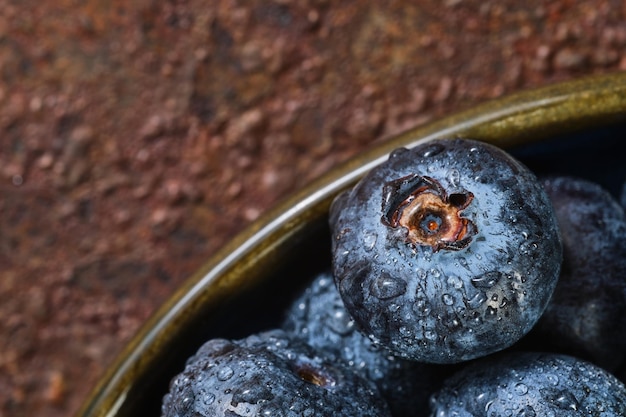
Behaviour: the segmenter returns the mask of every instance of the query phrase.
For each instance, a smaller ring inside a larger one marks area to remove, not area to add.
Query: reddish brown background
[[[626,11],[623,1],[567,1],[435,0],[371,2],[339,0],[211,1],[104,0],[0,1],[0,416],[67,416],[73,414],[99,376],[151,312],[221,245],[281,198],[382,137],[500,95],[561,80],[626,69]]]

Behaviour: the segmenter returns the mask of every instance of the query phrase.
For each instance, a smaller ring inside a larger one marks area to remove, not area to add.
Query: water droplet
[[[575,411],[578,410],[579,406],[578,402],[574,395],[570,392],[565,391],[561,391],[553,400],[554,404],[561,409],[566,410],[570,409]]]
[[[373,232],[369,231],[364,231],[363,234],[363,242],[365,250],[369,251],[372,250],[376,243],[377,239],[377,234]]]
[[[408,149],[404,147],[400,147],[393,150],[391,152],[389,156],[390,160],[392,158],[395,158],[407,152],[408,150]]]
[[[502,277],[502,273],[496,271],[492,271],[484,274],[480,276],[472,278],[471,281],[472,285],[477,288],[491,288],[497,284]]]
[[[234,373],[233,369],[227,366],[223,367],[225,368],[220,369],[217,375],[218,380],[223,381],[225,381],[231,378],[234,374]]]
[[[399,278],[393,277],[386,273],[381,273],[376,280],[372,283],[371,292],[374,296],[382,300],[393,298],[404,294],[407,285],[405,281]]]
[[[535,242],[529,241],[525,241],[520,244],[520,251],[523,255],[527,255],[530,254],[535,251],[538,247],[538,246]]]
[[[215,396],[212,392],[207,392],[205,388],[200,390],[201,400],[205,406],[210,406],[215,400]]]
[[[449,182],[452,187],[458,187],[460,182],[460,174],[458,170],[456,169],[451,169],[448,173],[447,177]]]
[[[451,295],[446,293],[441,296],[442,301],[444,304],[449,306],[454,304],[454,297]]]
[[[545,377],[548,382],[552,385],[554,386],[558,385],[559,381],[559,379],[556,375],[552,374],[547,374]]]
[[[520,382],[515,385],[514,390],[517,395],[521,396],[525,395],[528,391],[528,386],[523,383]]]
[[[493,306],[488,306],[485,313],[485,317],[488,319],[491,319],[496,318],[497,314],[497,308],[491,307]]]
[[[468,300],[468,304],[470,308],[475,309],[480,307],[483,303],[487,301],[487,296],[484,292],[480,291],[476,293],[469,299]]]
[[[444,146],[438,143],[433,143],[423,148],[422,152],[422,156],[425,157],[430,157],[434,156],[438,154],[444,150]]]
[[[425,338],[432,341],[436,339],[436,332],[430,329],[425,329],[424,332],[424,338]]]
[[[461,289],[463,286],[463,281],[459,278],[455,276],[450,276],[447,281],[448,284],[452,287],[456,289]]]
[[[415,303],[413,305],[413,309],[418,315],[423,317],[428,315],[430,313],[431,309],[429,304],[426,298],[424,297],[419,297],[415,299]]]

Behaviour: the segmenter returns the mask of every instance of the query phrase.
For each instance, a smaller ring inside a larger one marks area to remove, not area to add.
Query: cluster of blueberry
[[[626,376],[626,216],[622,205],[598,184],[574,177],[539,178],[505,151],[486,143],[464,139],[433,141],[410,149],[399,149],[351,189],[338,196],[331,207],[332,269],[320,274],[292,304],[280,328],[237,340],[211,339],[188,361],[185,370],[173,379],[162,405],[162,417],[231,416],[461,416],[626,416],[626,386],[616,375]]]

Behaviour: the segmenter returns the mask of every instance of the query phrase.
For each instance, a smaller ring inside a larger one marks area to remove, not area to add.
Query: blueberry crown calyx
[[[431,177],[412,174],[407,176],[387,182],[383,185],[382,223],[391,228],[397,228],[401,227],[407,230],[406,241],[411,244],[417,245],[430,246],[436,251],[442,249],[459,250],[468,246],[477,231],[475,225],[468,219],[461,216],[461,212],[470,204],[474,197],[470,191],[457,192],[448,194],[439,182]]]

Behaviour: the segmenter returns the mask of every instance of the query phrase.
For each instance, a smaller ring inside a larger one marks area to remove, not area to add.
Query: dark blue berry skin
[[[332,364],[324,358],[317,355],[314,349],[279,330],[272,330],[235,341],[215,338],[204,344],[195,355],[188,360],[184,371],[172,380],[168,394],[163,398],[162,417],[190,417],[209,416],[213,417],[260,416],[298,417],[311,416],[362,416],[367,417],[390,416],[388,408],[374,384],[340,365]]]
[[[506,354],[501,353],[475,361],[446,381],[443,388],[431,398],[432,417],[456,416],[463,417],[535,416],[574,417],[623,417],[626,413],[626,386],[604,369],[575,357],[549,353],[511,352]]]
[[[538,339],[557,347],[562,352],[580,356],[612,371],[626,364],[626,271],[626,217],[624,210],[611,194],[599,185],[584,179],[569,177],[555,177],[544,179],[544,186],[553,204],[561,233],[564,251],[561,275],[551,301],[533,333],[538,333]]]
[[[452,139],[427,142],[412,149],[398,149],[391,154],[388,160],[372,170],[352,189],[342,194],[333,202],[330,212],[333,252],[332,264],[334,278],[347,309],[361,331],[376,343],[387,347],[396,355],[413,360],[436,363],[455,363],[483,356],[506,348],[528,333],[543,312],[557,282],[562,256],[562,249],[555,218],[548,197],[534,174],[507,153],[493,146],[472,140]]]
[[[335,361],[340,361],[376,384],[387,401],[394,416],[427,416],[429,395],[441,384],[443,378],[452,371],[447,367],[415,362],[395,357],[384,349],[373,345],[369,338],[357,331],[353,320],[347,312],[335,285],[331,273],[327,272],[319,275],[294,302],[288,311],[283,327],[288,332],[303,340]]]

